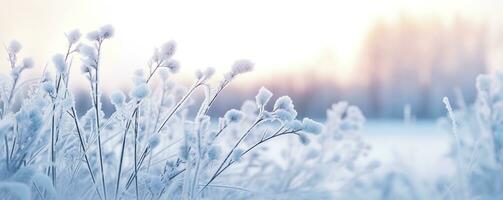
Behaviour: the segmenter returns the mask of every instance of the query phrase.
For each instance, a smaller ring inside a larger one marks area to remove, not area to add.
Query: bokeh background
[[[477,74],[498,71],[503,65],[503,2],[487,0],[472,1],[458,0],[406,0],[306,1],[266,0],[244,1],[228,0],[206,1],[161,1],[93,0],[84,1],[68,0],[0,0],[0,43],[5,45],[14,38],[23,43],[22,55],[34,57],[38,68],[30,71],[25,77],[39,76],[53,54],[65,51],[66,41],[64,33],[76,28],[85,33],[106,24],[112,24],[116,30],[116,35],[104,48],[103,81],[104,93],[119,88],[125,90],[131,87],[131,78],[134,71],[145,66],[155,47],[170,39],[178,42],[178,50],[175,57],[181,64],[182,72],[173,78],[189,84],[196,69],[212,66],[216,68],[218,74],[224,74],[235,60],[243,58],[252,60],[257,66],[254,71],[240,77],[218,100],[213,114],[218,115],[232,107],[239,107],[243,99],[252,99],[259,88],[264,85],[278,95],[288,94],[293,98],[300,115],[323,118],[328,107],[336,101],[346,100],[361,107],[366,116],[373,119],[403,118],[404,114],[416,119],[434,119],[445,114],[441,100],[442,96],[459,97],[469,102],[473,101],[475,90],[474,80]],[[73,67],[71,87],[83,94],[88,94],[78,67]],[[9,71],[5,51],[0,53],[0,71],[5,72]],[[85,106],[86,99],[76,99]]]

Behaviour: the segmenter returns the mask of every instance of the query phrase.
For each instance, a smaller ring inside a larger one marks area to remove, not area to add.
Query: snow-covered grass
[[[447,98],[443,98],[446,110],[446,117],[439,120],[437,125],[420,122],[416,124],[399,125],[392,122],[380,122],[373,125],[371,124],[363,131],[373,133],[368,135],[367,140],[376,146],[371,155],[383,161],[383,166],[379,172],[367,177],[352,188],[353,192],[348,192],[348,198],[357,199],[503,199],[501,189],[503,189],[502,137],[501,130],[502,123],[503,77],[500,73],[493,75],[481,75],[477,78],[476,85],[478,92],[478,96],[474,104],[468,104],[461,99],[454,101]],[[390,158],[389,149],[395,150],[397,156]]]
[[[235,79],[253,69],[253,63],[247,60],[237,60],[216,84],[210,84],[216,70],[212,68],[196,71],[193,85],[187,86],[176,83],[172,78],[180,69],[180,65],[174,58],[177,44],[173,41],[167,42],[155,50],[146,67],[134,73],[131,91],[116,90],[109,95],[103,93],[101,77],[114,74],[101,74],[102,60],[107,58],[105,47],[114,34],[113,26],[107,25],[86,34],[87,41],[82,40],[80,31],[76,30],[67,33],[68,46],[65,52],[55,54],[40,77],[31,77],[25,81],[21,77],[24,71],[37,66],[32,59],[18,59],[23,46],[14,40],[7,48],[11,73],[0,78],[1,109],[0,114],[0,136],[2,143],[0,150],[0,198],[5,199],[235,199],[328,199],[340,196],[360,178],[379,166],[379,162],[367,159],[370,148],[359,135],[365,119],[359,109],[344,102],[338,103],[328,110],[325,125],[308,118],[298,119],[293,100],[286,96],[279,97],[273,102],[273,94],[265,88],[260,89],[256,97],[244,102],[240,109],[231,109],[223,116],[217,119],[211,119],[208,113],[220,94]],[[92,107],[83,113],[78,113],[73,94],[67,87],[72,80],[69,72],[72,67],[80,67],[82,74],[87,80]],[[109,117],[102,110],[104,95],[109,96],[115,110]],[[192,98],[195,92],[204,91],[204,99],[199,102]]]
[[[453,164],[447,156],[450,149],[450,138],[447,132],[439,126],[438,122],[434,120],[423,120],[408,124],[400,120],[369,120],[362,131],[366,141],[373,147],[369,156],[382,162],[382,166],[380,170],[393,169],[400,165],[408,168],[418,176],[428,179],[433,179],[437,177],[452,174]]]
[[[95,31],[88,32],[85,40],[77,29],[66,34],[68,43],[67,50],[52,57],[49,64],[41,66],[29,58],[20,58],[22,46],[17,40],[5,45],[11,73],[0,77],[0,199],[244,199],[502,199],[503,179],[503,138],[502,134],[503,112],[503,75],[480,75],[476,83],[478,94],[476,103],[468,104],[461,99],[455,100],[444,98],[446,117],[436,121],[414,121],[411,115],[411,108],[406,106],[405,121],[366,121],[361,111],[346,102],[337,102],[328,111],[322,123],[308,118],[298,119],[294,100],[287,96],[276,97],[265,86],[243,103],[240,108],[231,108],[221,117],[208,116],[215,101],[226,101],[219,96],[236,79],[253,70],[254,64],[247,60],[237,60],[222,77],[214,76],[218,73],[212,67],[196,71],[192,85],[182,85],[173,79],[182,68],[175,58],[177,46],[174,41],[167,42],[155,50],[145,66],[133,74],[132,89],[128,91],[118,90],[106,94],[102,92],[101,77],[114,75],[101,73],[102,61],[107,55],[105,47],[114,35],[114,27],[107,25]],[[69,71],[77,66],[88,81],[79,84],[87,85],[92,106],[76,105],[73,93],[68,87],[72,80]],[[23,77],[25,71],[37,67],[44,68],[40,77]],[[103,108],[104,99],[109,99],[115,109],[106,115]],[[205,94],[202,100],[193,96],[199,91]]]

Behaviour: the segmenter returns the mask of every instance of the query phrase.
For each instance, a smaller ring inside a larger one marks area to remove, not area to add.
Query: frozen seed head
[[[86,65],[82,65],[80,69],[81,69],[81,73],[85,73],[83,74],[90,72],[90,68]]]
[[[144,99],[146,97],[150,94],[150,90],[147,84],[146,83],[142,83],[136,86],[135,86],[131,92],[131,97],[132,97],[138,100]]]
[[[289,109],[294,107],[293,103],[290,97],[288,96],[280,96],[276,101],[274,105],[274,110],[284,109],[285,110],[289,110]]]
[[[76,29],[71,31],[66,34],[67,39],[70,44],[75,44],[80,38],[82,34],[81,34],[80,30]]]
[[[95,59],[97,57],[97,53],[96,49],[86,44],[81,44],[78,50],[81,55],[88,58]]]
[[[219,159],[220,156],[222,152],[220,147],[218,146],[213,145],[213,147],[212,145],[208,151],[208,158],[211,160],[215,160]]]
[[[11,73],[10,73],[13,78],[15,79],[19,77],[22,70],[22,68],[20,67],[14,67],[13,69],[12,67]]]
[[[322,124],[319,123],[309,118],[304,118],[303,121],[303,128],[302,130],[309,133],[316,134],[320,134],[322,130]]]
[[[112,91],[110,98],[111,96],[111,102],[115,107],[119,107],[123,105],[125,101],[125,96],[123,92],[121,91],[114,91],[113,93]]]
[[[276,111],[283,110],[288,112],[292,115],[292,119],[295,119],[297,115],[297,111],[295,110],[294,105],[290,97],[286,96],[281,96],[283,97],[278,98],[275,103],[274,106],[274,111]]]
[[[42,82],[41,86],[42,90],[49,94],[51,94],[55,91],[55,87],[53,83],[50,81],[46,81]]]
[[[203,73],[199,68],[197,71],[196,69],[195,75],[198,80],[203,78],[204,77]]]
[[[7,49],[9,54],[16,54],[22,49],[22,45],[16,40],[12,40],[9,45]]]
[[[98,31],[92,31],[88,33],[87,34],[86,36],[88,40],[93,41],[99,41],[100,39],[100,32]]]
[[[274,111],[274,116],[278,119],[283,122],[288,122],[293,120],[294,118],[292,114],[292,113],[289,112],[285,110],[281,109]]]
[[[273,95],[273,93],[266,88],[265,87],[261,87],[258,93],[255,98],[257,103],[258,107],[264,107],[269,101]]]
[[[176,51],[176,49],[177,45],[175,41],[171,40],[162,45],[162,46],[159,53],[160,53],[160,57],[164,59],[168,59],[172,57]]]
[[[166,64],[163,66],[170,70],[171,73],[177,73],[179,71],[180,67],[180,65],[178,61],[174,60],[168,60]]]
[[[205,78],[205,79],[209,79],[213,76],[215,72],[215,68],[211,67],[208,67],[203,73],[203,74]]]
[[[231,79],[240,74],[248,72],[253,70],[253,68],[254,64],[248,60],[238,60],[232,65],[231,70],[227,75],[226,73],[226,79],[230,80]]]
[[[22,68],[27,69],[33,68],[34,64],[34,60],[31,58],[24,58],[22,64]]]
[[[66,73],[67,65],[65,61],[65,59],[64,55],[60,54],[57,54],[52,57],[52,61],[55,67],[60,74],[62,74]]]
[[[195,74],[197,79],[200,80],[204,81],[210,79],[213,75],[215,71],[216,70],[212,67],[209,67],[204,70],[205,71],[199,70],[201,69],[196,70]]]
[[[243,151],[242,149],[236,149],[232,152],[231,156],[232,160],[236,161],[240,161],[241,157],[242,157]]]
[[[224,117],[227,123],[231,124],[235,124],[241,122],[242,118],[243,120],[244,115],[241,111],[234,109],[230,109],[232,110],[227,111]]]
[[[249,115],[251,116],[256,114],[257,110],[257,104],[253,101],[249,100],[245,100],[247,101],[244,101],[240,109],[244,114]]]
[[[365,120],[363,114],[360,109],[356,106],[349,106],[347,110],[347,114],[349,118],[350,117],[354,119],[361,120]]]
[[[134,84],[138,84],[137,85],[141,84],[146,83],[146,80],[143,69],[139,68],[140,69],[135,70],[133,77],[133,80]]]
[[[301,130],[303,128],[303,124],[298,120],[292,120],[294,121],[290,121],[287,125],[287,126],[289,129],[297,131],[297,130]]]
[[[107,39],[111,38],[114,34],[114,29],[112,25],[108,24],[109,25],[105,25],[100,28],[100,37],[103,39]]]

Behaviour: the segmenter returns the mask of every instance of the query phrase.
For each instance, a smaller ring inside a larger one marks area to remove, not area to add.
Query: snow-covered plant
[[[26,199],[232,199],[326,199],[336,196],[361,175],[371,171],[379,164],[375,162],[367,162],[364,158],[369,148],[362,140],[359,132],[365,120],[359,109],[344,102],[336,104],[328,111],[327,124],[322,124],[309,118],[299,120],[292,100],[287,96],[278,97],[271,109],[272,92],[264,88],[260,89],[254,100],[245,101],[240,109],[231,109],[218,119],[212,119],[209,114],[213,104],[226,87],[241,74],[252,71],[254,64],[247,60],[237,60],[217,84],[211,84],[215,69],[211,68],[196,71],[194,83],[188,87],[174,82],[172,78],[180,69],[180,65],[174,58],[177,46],[174,41],[170,41],[155,50],[146,67],[135,72],[132,79],[133,84],[128,96],[122,91],[111,92],[109,98],[115,110],[106,115],[102,106],[107,94],[102,92],[101,71],[103,55],[107,54],[104,48],[115,33],[112,26],[107,25],[86,34],[87,41],[82,40],[80,30],[73,30],[66,34],[68,45],[65,53],[53,55],[51,62],[39,78],[20,83],[21,72],[34,66],[32,59],[18,60],[21,45],[14,40],[7,48],[11,74],[0,78],[1,115],[0,128],[1,147],[0,152],[0,197]],[[75,104],[73,93],[67,88],[70,81],[70,68],[79,63],[82,74],[87,78],[91,107],[83,112],[76,112],[85,108]],[[204,91],[204,99],[198,103],[194,97],[199,89]],[[281,152],[276,159],[275,152]]]
[[[477,97],[473,105],[467,105],[462,98],[453,101],[445,96],[442,101],[445,105],[447,117],[440,119],[440,124],[445,127],[452,139],[452,143],[448,157],[453,163],[453,172],[451,176],[435,177],[431,180],[424,179],[413,174],[404,165],[397,165],[382,175],[370,178],[370,181],[364,182],[353,189],[351,199],[483,199],[503,199],[501,189],[503,185],[503,85],[503,75],[499,74],[492,75],[479,75],[476,81]]]
[[[457,177],[450,182],[449,187],[453,192],[450,193],[446,192],[450,197],[457,199],[499,199],[503,198],[500,190],[503,185],[503,77],[502,73],[492,75],[479,75],[476,80],[477,96],[475,103],[471,106],[465,106],[466,104],[460,100],[457,106],[458,110],[453,110],[454,105],[451,105],[448,98],[444,98],[444,102],[448,111],[448,119],[443,120],[452,122],[450,128],[453,138],[453,143],[451,153],[453,160],[456,164],[456,173]]]

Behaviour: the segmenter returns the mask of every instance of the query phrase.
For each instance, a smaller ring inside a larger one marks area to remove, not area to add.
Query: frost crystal
[[[274,105],[274,110],[282,109],[287,110],[288,110],[294,107],[294,106],[290,97],[288,96],[281,96],[281,97],[277,99]]]
[[[270,91],[266,88],[265,87],[261,87],[258,93],[255,98],[258,106],[261,107],[265,106],[269,101],[273,95],[271,91]]]
[[[294,107],[294,106],[290,97],[286,96],[281,96],[283,97],[278,98],[275,103],[274,106],[274,110],[276,111],[283,110],[288,112],[292,115],[292,119],[296,118],[297,114],[297,112]]]

